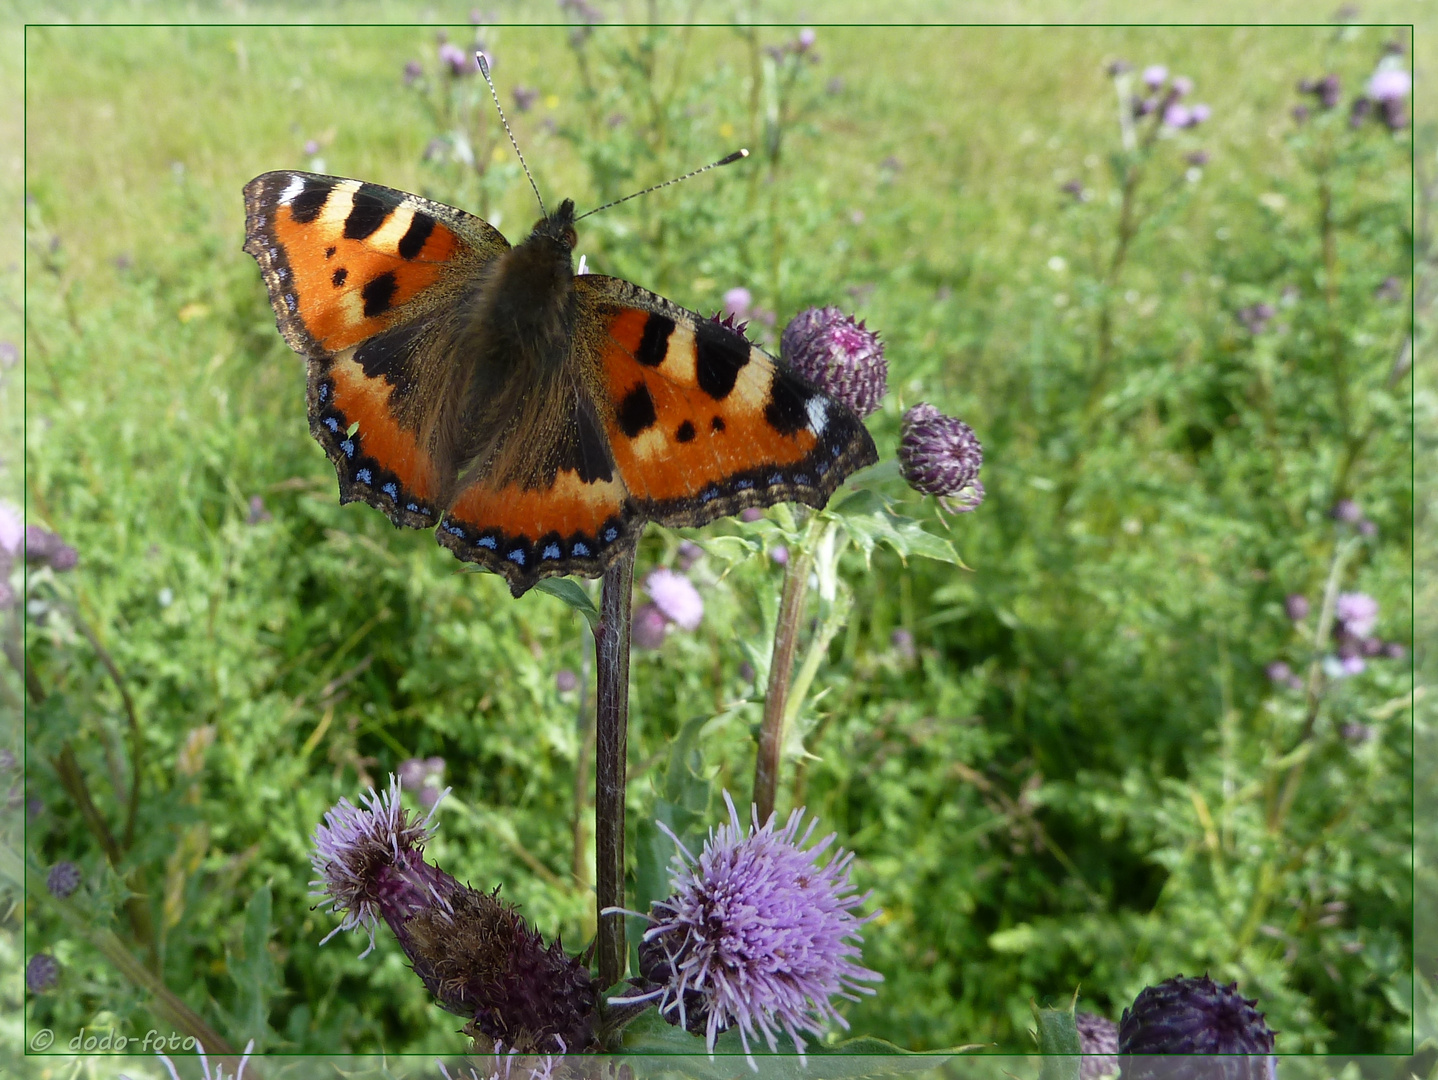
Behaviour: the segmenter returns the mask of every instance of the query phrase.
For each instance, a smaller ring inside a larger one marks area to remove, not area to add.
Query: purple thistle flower
[[[1380,112],[1382,121],[1392,131],[1397,131],[1406,128],[1409,122],[1405,98],[1391,98],[1381,102]]]
[[[1083,1055],[1080,1070],[1080,1080],[1094,1080],[1115,1074],[1120,1071],[1117,1056],[1118,1046],[1118,1027],[1112,1020],[1079,1010],[1074,1016]]]
[[[742,511],[740,515],[741,520],[747,523],[752,523],[763,519],[765,515],[762,509],[757,507],[749,507]]]
[[[802,53],[806,52],[812,48],[816,42],[817,38],[815,30],[808,28],[801,30],[797,37],[795,51]]]
[[[469,888],[422,858],[423,847],[432,836],[433,807],[424,819],[413,818],[400,806],[400,780],[395,775],[383,795],[371,788],[359,808],[342,798],[315,830],[312,860],[324,905],[344,914],[343,922],[323,940],[347,929],[365,929],[374,948],[374,930],[381,918],[394,933],[415,971],[441,1007],[457,1015],[470,1017],[477,1032],[524,1052],[560,1049],[583,1050],[593,1045],[597,1000],[587,966],[567,956],[558,941],[550,946],[496,895]]]
[[[655,604],[651,602],[645,603],[634,609],[631,631],[631,643],[633,648],[641,650],[655,650],[661,647],[667,635],[669,622]]]
[[[1285,600],[1285,611],[1290,620],[1296,622],[1306,618],[1310,611],[1310,604],[1306,597],[1301,594],[1289,594]]]
[[[538,100],[539,92],[536,88],[518,86],[513,89],[513,94],[516,110],[521,113],[528,112]]]
[[[1121,58],[1112,61],[1107,65],[1106,72],[1110,77],[1116,77],[1120,75],[1125,74],[1132,70],[1132,64]]]
[[[1277,659],[1267,665],[1264,672],[1270,680],[1276,683],[1286,683],[1293,673],[1286,662]]]
[[[77,550],[65,543],[59,535],[38,525],[31,524],[25,527],[25,556],[27,562],[43,566],[47,565],[59,572],[65,572],[74,568],[78,562]]]
[[[723,298],[723,312],[726,317],[739,321],[748,320],[752,302],[752,295],[749,289],[739,286],[726,291]]]
[[[1315,90],[1324,109],[1331,109],[1337,106],[1341,99],[1341,84],[1337,75],[1330,74],[1320,80]]]
[[[9,502],[0,502],[0,553],[10,560],[20,553],[25,535],[25,529],[20,511]]]
[[[1330,515],[1334,520],[1348,524],[1355,524],[1362,519],[1362,511],[1360,507],[1354,500],[1345,498],[1338,501],[1331,510]]]
[[[1182,97],[1192,92],[1194,84],[1191,78],[1181,76],[1177,76],[1172,80],[1171,87],[1171,91],[1174,96],[1178,97]]]
[[[66,899],[77,891],[83,880],[82,872],[74,862],[62,861],[53,866],[47,874],[46,885],[50,893],[60,899]]]
[[[321,148],[319,142],[314,139],[309,139],[304,143],[303,151],[306,155],[312,157],[319,154]]]
[[[912,632],[906,628],[900,627],[892,631],[890,638],[891,646],[899,657],[906,661],[912,661],[917,654],[914,636]]]
[[[806,849],[818,820],[798,835],[805,811],[796,809],[781,830],[774,815],[760,828],[755,809],[746,832],[728,792],[723,793],[730,821],[711,831],[697,860],[662,822],[658,825],[679,848],[671,862],[671,897],[653,904],[640,948],[642,974],[662,986],[627,1002],[658,998],[660,1014],[673,1014],[690,1031],[702,1020],[708,1050],[712,1055],[718,1033],[737,1025],[749,1065],[756,1071],[749,1040],[761,1033],[773,1052],[780,1032],[789,1034],[803,1062],[805,1045],[801,1031],[818,1036],[831,1021],[849,1027],[830,1001],[835,996],[857,1001],[853,994],[876,992],[862,983],[882,981],[882,976],[859,965],[860,927],[877,913],[859,919],[852,912],[866,902],[870,894],[856,895],[849,876],[854,855],[840,850],[821,868],[819,859],[835,840],[835,833]]]
[[[451,75],[458,77],[475,72],[478,68],[473,56],[464,49],[450,42],[443,42],[438,49],[438,57],[442,65],[448,65]],[[492,59],[486,54],[486,61],[493,67]]]
[[[405,85],[411,85],[419,79],[423,73],[423,68],[419,61],[415,60],[410,60],[405,65],[403,71],[403,78]]]
[[[787,566],[789,562],[790,556],[788,548],[784,545],[775,545],[770,551],[769,555],[772,561],[779,566]]]
[[[1406,659],[1407,653],[1406,647],[1402,644],[1397,642],[1389,642],[1384,645],[1383,650],[1383,655],[1388,658],[1398,660]]]
[[[1124,1080],[1152,1080],[1183,1077],[1212,1077],[1227,1080],[1269,1080],[1274,1037],[1262,1014],[1254,1008],[1257,1001],[1241,998],[1234,983],[1222,987],[1206,976],[1195,978],[1176,977],[1144,989],[1122,1015],[1119,1026],[1120,1065]],[[1161,1055],[1254,1055],[1215,1061],[1184,1057],[1166,1061]]]
[[[703,619],[704,609],[703,600],[692,582],[684,575],[671,570],[661,568],[652,571],[646,580],[645,587],[657,608],[666,619],[689,631],[697,629]]]
[[[1345,676],[1355,676],[1363,673],[1366,669],[1366,662],[1361,656],[1355,655],[1343,658],[1340,663],[1342,674]]]
[[[1196,126],[1205,122],[1211,118],[1212,112],[1211,107],[1205,103],[1195,103],[1190,110],[1192,126]]]
[[[1191,109],[1183,104],[1176,102],[1167,106],[1163,116],[1163,122],[1166,126],[1174,128],[1184,128],[1192,126],[1194,122]]]
[[[1335,607],[1335,615],[1338,621],[1340,633],[1359,638],[1367,637],[1376,624],[1379,611],[1379,606],[1376,600],[1367,594],[1358,592],[1339,594]]]
[[[1143,82],[1151,89],[1156,89],[1163,85],[1168,77],[1168,69],[1163,65],[1150,65],[1143,70],[1142,77]]]
[[[955,501],[949,508],[958,512],[967,512],[977,508],[984,499],[984,488],[977,476],[983,460],[982,446],[970,427],[960,420],[943,415],[932,405],[921,403],[905,412],[898,455],[901,473],[910,486],[921,493]]]
[[[579,679],[575,672],[567,668],[557,671],[555,678],[556,690],[561,693],[568,693],[577,690],[579,686]]]
[[[25,985],[32,993],[39,994],[52,989],[58,981],[60,973],[60,966],[54,957],[48,954],[39,953],[32,956],[25,966]]]
[[[1401,69],[1387,69],[1378,71],[1370,79],[1367,90],[1370,97],[1380,102],[1407,98],[1413,82],[1408,72]]]
[[[687,570],[703,556],[704,550],[701,546],[691,540],[682,540],[678,546],[677,555],[677,562],[680,570]]]
[[[781,336],[781,356],[798,374],[848,407],[862,418],[870,415],[877,409],[887,390],[887,364],[879,336],[836,307],[806,309],[788,323]]]
[[[1373,100],[1365,96],[1359,96],[1353,100],[1350,108],[1349,127],[1355,129],[1360,128],[1373,111]]]

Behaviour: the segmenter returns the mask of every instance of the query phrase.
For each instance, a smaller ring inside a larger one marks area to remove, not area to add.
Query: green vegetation
[[[709,313],[734,286],[749,288],[768,342],[804,306],[839,303],[885,337],[891,393],[868,427],[889,460],[904,409],[925,399],[971,423],[985,445],[984,505],[951,517],[889,475],[873,483],[971,568],[879,548],[840,563],[852,603],[801,708],[778,805],[805,804],[858,855],[854,876],[884,914],[866,927],[864,962],[886,976],[877,995],[846,1008],[853,1031],[919,1049],[974,1043],[1028,1052],[1032,998],[1116,1016],[1146,983],[1205,971],[1259,999],[1284,1052],[1407,1052],[1413,1027],[1410,660],[1370,655],[1361,674],[1339,674],[1328,595],[1365,592],[1380,605],[1371,637],[1411,649],[1411,131],[1347,113],[1397,32],[1378,28],[819,29],[814,56],[771,55],[793,29],[480,27],[512,123],[547,201],[572,194],[581,210],[750,146],[752,159],[582,222],[587,263]],[[72,859],[86,875],[66,917],[32,880],[25,947],[60,959],[59,987],[26,999],[28,1027],[150,1029],[151,1005],[76,926],[108,927],[217,1033],[274,1052],[454,1052],[465,1044],[382,932],[371,956],[311,905],[307,839],[326,809],[416,758],[443,757],[448,786],[432,858],[456,877],[502,893],[574,951],[594,932],[585,831],[573,819],[587,695],[557,685],[561,670],[593,678],[584,620],[550,594],[512,600],[500,579],[468,573],[427,534],[396,530],[370,507],[337,505],[333,471],[306,429],[302,362],[280,341],[255,263],[243,254],[242,184],[270,168],[308,168],[372,180],[484,211],[514,240],[538,214],[475,82],[444,82],[432,27],[31,29],[26,36],[26,514],[80,551],[76,570],[28,576],[26,743],[31,871]],[[681,792],[694,830],[722,819],[721,788],[746,801],[782,571],[770,558],[789,520],[777,510],[760,522],[645,534],[636,575],[676,563],[682,538],[708,547],[688,572],[705,596],[704,623],[634,657],[629,800],[631,862],[642,880],[668,855],[649,822]],[[1124,146],[1111,61],[1187,75],[1212,118]],[[467,122],[484,176],[426,146]],[[1294,84],[1333,72],[1344,92],[1330,112]],[[403,85],[412,58],[443,91]],[[93,821],[105,821],[120,850],[108,860]],[[516,86],[539,92],[529,112],[510,107]],[[1372,528],[1332,517],[1346,498]],[[1285,614],[1290,593],[1309,599],[1306,619]],[[1301,690],[1265,672],[1285,662]]]

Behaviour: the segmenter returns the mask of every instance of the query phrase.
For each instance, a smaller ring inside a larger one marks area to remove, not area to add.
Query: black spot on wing
[[[663,315],[651,313],[648,317],[635,358],[640,364],[650,367],[657,367],[663,362],[667,353],[668,341],[675,327],[675,321]]]
[[[384,313],[390,306],[391,301],[398,287],[395,275],[392,271],[388,271],[367,282],[361,292],[363,304],[363,313],[366,318],[371,318]]]
[[[583,483],[613,480],[613,461],[592,405],[588,400],[577,400],[560,451],[558,465],[560,469],[575,472]]]
[[[398,253],[403,259],[412,260],[419,255],[436,224],[435,219],[429,215],[415,210],[409,227],[397,246]]]
[[[375,335],[358,346],[352,358],[362,369],[367,378],[383,378],[403,396],[413,388],[413,358],[424,325],[411,324]]]
[[[716,415],[711,418],[711,427],[714,432],[721,432],[725,430],[725,423],[722,417]]]
[[[723,400],[733,390],[739,370],[749,362],[750,346],[744,337],[711,320],[700,320],[696,328],[696,374],[699,388],[716,400]]]
[[[619,407],[616,417],[624,434],[631,439],[636,437],[655,423],[657,418],[654,403],[646,385],[641,382],[626,394]]]
[[[813,393],[804,383],[787,370],[776,369],[771,383],[769,399],[765,409],[765,418],[772,427],[782,434],[791,435],[808,425],[808,416],[806,405]]]
[[[682,443],[686,443],[693,440],[696,434],[694,426],[689,420],[685,420],[679,426],[676,431],[676,440]]]
[[[332,245],[325,248],[325,258],[328,259],[334,256],[337,250],[335,246]]]
[[[289,203],[292,219],[298,223],[305,224],[313,222],[319,215],[327,201],[334,187],[333,181],[314,178],[307,179],[303,188]]]
[[[345,221],[344,236],[349,239],[364,240],[378,230],[398,204],[397,198],[382,191],[373,185],[363,184],[354,194],[350,212]]]
[[[348,275],[347,268],[339,268],[332,274],[332,283],[335,288],[342,287]]]

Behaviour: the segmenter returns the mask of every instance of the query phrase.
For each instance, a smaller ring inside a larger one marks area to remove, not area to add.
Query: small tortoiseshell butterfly
[[[621,279],[573,271],[575,205],[567,199],[514,248],[486,221],[454,208],[368,182],[279,170],[261,175],[245,186],[246,243],[261,268],[283,337],[307,362],[309,427],[337,468],[341,503],[361,500],[385,512],[398,527],[437,528],[438,541],[460,558],[504,575],[517,598],[543,577],[568,574],[599,576],[617,555],[635,543],[646,522],[692,527],[749,508],[790,500],[821,508],[847,475],[877,460],[874,444],[858,417],[732,329]]]

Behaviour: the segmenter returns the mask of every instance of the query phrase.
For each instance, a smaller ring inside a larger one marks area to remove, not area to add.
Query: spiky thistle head
[[[875,915],[859,918],[853,912],[867,901],[869,894],[856,895],[849,876],[854,854],[838,851],[822,866],[819,861],[835,840],[834,833],[808,848],[817,821],[811,821],[800,835],[804,811],[796,809],[781,829],[773,816],[761,827],[753,810],[751,828],[745,830],[728,792],[724,794],[731,820],[712,831],[697,859],[666,829],[678,848],[671,865],[671,896],[654,904],[640,950],[642,974],[661,985],[647,996],[659,998],[660,1011],[698,1035],[702,1029],[710,1053],[720,1032],[736,1025],[747,1056],[752,1038],[761,1033],[772,1051],[777,1049],[777,1035],[788,1034],[802,1058],[806,1044],[800,1032],[821,1035],[829,1022],[848,1027],[832,1000],[875,991],[864,983],[881,981],[882,975],[860,966],[860,927]]]
[[[1238,993],[1236,983],[1219,985],[1206,975],[1201,977],[1173,977],[1141,991],[1130,1008],[1124,1009],[1119,1026],[1119,1055],[1123,1080],[1272,1080],[1274,1034],[1253,999],[1245,999]],[[1188,1055],[1168,1061],[1165,1055]],[[1205,1059],[1197,1055],[1222,1055]]]
[[[789,322],[781,335],[781,356],[800,375],[851,409],[862,418],[870,415],[877,409],[887,390],[887,363],[879,336],[836,306],[806,309]]]
[[[903,417],[898,455],[901,473],[912,488],[924,494],[940,497],[955,511],[965,512],[975,509],[983,502],[985,490],[977,475],[983,461],[983,449],[972,428],[961,420],[946,416],[931,404],[921,403],[909,409]]]

